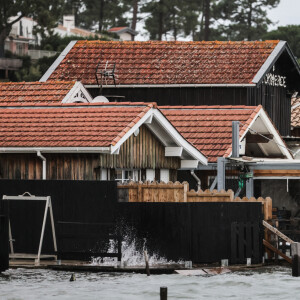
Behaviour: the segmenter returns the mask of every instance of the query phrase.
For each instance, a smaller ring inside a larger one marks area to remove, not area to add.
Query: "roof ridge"
[[[257,44],[274,43],[278,43],[281,41],[279,40],[275,40],[255,41],[217,41],[219,40],[211,41],[157,41],[153,40],[147,41],[113,41],[93,40],[77,40],[77,43],[80,44],[87,43],[91,44],[95,43],[104,44],[175,44],[173,45],[180,44]],[[126,28],[128,27],[123,27]]]

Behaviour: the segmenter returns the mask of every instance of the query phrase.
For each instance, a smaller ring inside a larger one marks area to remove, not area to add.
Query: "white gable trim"
[[[49,68],[46,72],[41,78],[39,81],[42,82],[44,82],[48,80],[48,79],[55,70],[73,47],[76,43],[78,41],[71,41],[63,51]]]
[[[274,135],[273,136],[274,141],[277,143],[278,147],[284,156],[288,159],[293,159],[293,157],[290,153],[283,141],[281,137],[270,120],[263,108],[261,108],[247,128],[244,133],[241,137],[239,141],[241,142],[246,135],[250,130],[253,125],[259,116],[262,119],[270,134]],[[232,153],[232,151],[229,156],[227,157],[231,157]]]
[[[116,145],[111,146],[111,154],[115,153],[126,140],[142,125],[148,120],[151,116],[155,118],[162,127],[166,129],[167,132],[174,141],[179,147],[183,147],[184,150],[193,158],[202,164],[206,166],[208,162],[206,157],[198,150],[184,139],[174,127],[158,109],[151,108],[124,136],[118,141]],[[154,134],[155,135],[155,131],[152,131]]]
[[[252,81],[253,83],[258,84],[264,77],[267,72],[269,72],[269,71],[278,58],[284,50],[286,45],[286,42],[284,41],[280,41],[276,46],[265,62],[255,76]]]
[[[64,98],[62,101],[62,103],[71,103],[78,102],[89,103],[93,100],[89,93],[81,83],[82,82],[77,81],[72,88]]]

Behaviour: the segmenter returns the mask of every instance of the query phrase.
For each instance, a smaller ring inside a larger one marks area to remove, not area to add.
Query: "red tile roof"
[[[67,81],[50,81],[46,82],[14,82],[0,83],[0,105],[14,105],[18,103],[22,104],[23,103],[27,105],[37,103],[42,103],[61,102],[75,84],[75,81],[65,82]]]
[[[81,80],[83,84],[92,85],[96,84],[95,73],[99,62],[101,70],[105,68],[105,62],[116,63],[117,84],[123,85],[158,84],[249,84],[280,41],[230,42],[173,42],[151,41],[147,42],[91,41],[77,41],[49,78],[53,80]],[[112,80],[108,80],[108,84],[113,84]]]
[[[23,108],[19,105],[14,108],[0,108],[0,147],[106,147],[115,145],[151,108],[157,105],[154,103],[128,103],[114,104],[110,105],[109,104],[77,104],[51,105],[35,106],[31,108]]]
[[[216,162],[218,157],[228,157],[232,150],[232,121],[239,121],[243,124],[240,125],[240,137],[244,134],[248,126],[262,107],[262,106],[208,106],[160,106],[159,108],[162,112],[183,137],[194,146],[208,158],[208,162]]]
[[[292,107],[298,104],[299,104],[296,108],[292,109],[291,114],[291,126],[294,127],[300,127],[300,103],[300,97],[294,97],[293,99],[292,97],[291,105]]]

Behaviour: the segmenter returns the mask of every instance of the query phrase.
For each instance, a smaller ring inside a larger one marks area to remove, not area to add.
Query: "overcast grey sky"
[[[271,27],[272,28],[277,28],[277,26],[283,26],[292,24],[295,25],[300,25],[300,0],[281,0],[279,6],[276,8],[269,11],[268,15],[270,19],[274,22],[279,22]]]
[[[275,29],[279,26],[283,26],[292,24],[295,25],[300,25],[300,0],[281,0],[280,3],[277,8],[269,10],[268,12],[268,16],[275,24],[270,26],[270,30]],[[138,23],[137,28],[139,34],[136,39],[137,40],[148,40],[148,36],[145,34],[145,30],[143,30],[144,22],[142,21]],[[188,40],[191,38],[179,38],[179,40]]]

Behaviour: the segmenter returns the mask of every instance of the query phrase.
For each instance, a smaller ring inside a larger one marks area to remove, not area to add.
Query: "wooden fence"
[[[272,200],[270,197],[264,198],[260,197],[256,199],[255,197],[249,198],[234,198],[234,192],[231,190],[225,191],[223,190],[219,192],[216,190],[211,191],[209,190],[198,190],[200,191],[189,190],[189,185],[187,181],[182,183],[178,182],[161,183],[155,182],[131,182],[118,185],[119,195],[119,201],[122,202],[261,202],[263,205],[264,220],[268,221],[272,219]]]

